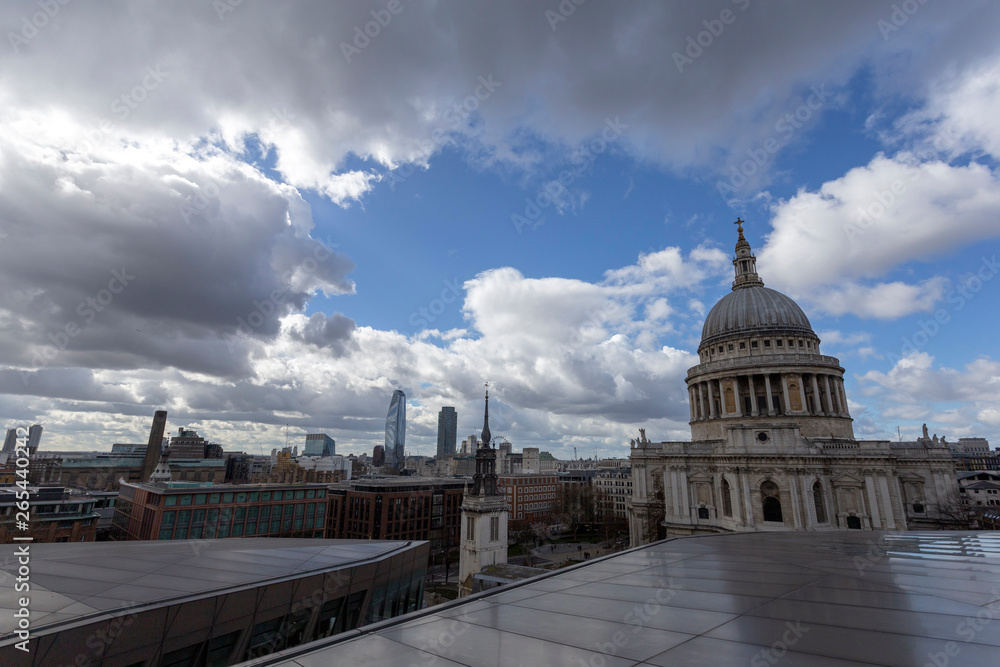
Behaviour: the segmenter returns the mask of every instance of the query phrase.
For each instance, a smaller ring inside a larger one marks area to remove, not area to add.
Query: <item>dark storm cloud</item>
[[[314,313],[301,330],[293,330],[291,334],[292,338],[322,348],[328,348],[334,355],[339,356],[347,352],[348,347],[353,347],[352,335],[356,328],[355,321],[339,313],[335,313],[329,316],[322,313]]]

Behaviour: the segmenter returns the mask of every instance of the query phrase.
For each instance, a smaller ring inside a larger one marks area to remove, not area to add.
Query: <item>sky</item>
[[[262,453],[320,431],[336,439],[339,453],[368,452],[382,440],[392,390],[408,395],[407,452],[434,454],[439,407],[457,407],[459,439],[482,429],[484,383],[489,382],[492,433],[561,457],[624,456],[641,426],[652,440],[689,440],[686,370],[694,365],[705,313],[730,289],[736,217],[742,218],[765,285],[790,295],[804,308],[827,353],[842,363],[857,438],[914,439],[922,423],[950,440],[979,435],[1000,446],[1000,400],[998,240],[1000,236],[1000,13],[993,2],[617,2],[571,0],[480,2],[393,0],[366,2],[38,2],[0,4],[0,423],[44,425],[42,450],[108,450],[113,442],[146,442],[154,410],[168,410],[168,430],[189,427],[228,450]]]

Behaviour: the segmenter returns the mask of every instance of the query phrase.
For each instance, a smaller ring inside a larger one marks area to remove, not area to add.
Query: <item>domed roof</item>
[[[702,335],[702,345],[719,338],[734,336],[752,335],[756,333],[786,333],[790,335],[801,335],[816,336],[804,312],[791,298],[775,290],[758,285],[739,287],[721,299],[711,310],[705,320]]]

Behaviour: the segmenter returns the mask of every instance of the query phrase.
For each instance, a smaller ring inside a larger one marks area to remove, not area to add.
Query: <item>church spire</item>
[[[738,228],[738,240],[735,248],[736,256],[733,261],[735,269],[735,279],[732,286],[733,290],[745,287],[763,286],[763,282],[756,272],[756,259],[752,252],[749,242],[745,239],[742,225],[745,221],[739,218],[734,223]]]
[[[488,401],[489,400],[488,389],[488,381],[486,384],[485,408],[484,417],[484,426],[481,435],[482,446],[486,447],[490,447],[490,445],[492,438],[489,426]]]

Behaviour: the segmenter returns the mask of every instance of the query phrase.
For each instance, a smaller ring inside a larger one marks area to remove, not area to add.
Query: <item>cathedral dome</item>
[[[701,341],[702,345],[726,338],[769,334],[816,337],[804,312],[791,298],[775,290],[758,285],[737,286],[730,294],[724,297],[711,309],[704,323]]]

